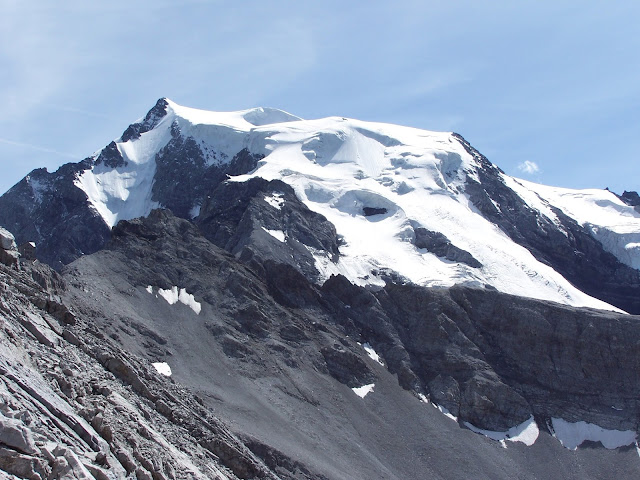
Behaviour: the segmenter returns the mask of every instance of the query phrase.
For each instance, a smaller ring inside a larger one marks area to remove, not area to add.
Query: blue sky
[[[618,192],[640,189],[640,36],[637,32],[640,2],[543,1],[430,1],[358,2],[166,0],[106,1],[0,0],[0,168],[0,191],[4,192],[34,168],[46,167],[51,171],[66,162],[81,160],[120,135],[127,125],[145,114],[163,95],[183,105],[212,110],[236,110],[257,106],[275,106],[307,119],[335,115],[459,133],[507,173],[543,183],[574,188],[609,188]]]

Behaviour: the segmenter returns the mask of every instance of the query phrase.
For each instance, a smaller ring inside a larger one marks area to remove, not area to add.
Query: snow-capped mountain
[[[631,478],[638,470],[640,335],[639,198],[636,192],[578,191],[538,185],[508,176],[458,135],[334,117],[308,121],[278,110],[261,108],[227,113],[196,111],[161,98],[145,117],[129,126],[122,136],[83,161],[51,172],[36,169],[0,198],[0,322],[0,473],[26,478],[371,479],[440,478]]]
[[[271,241],[293,249],[319,284],[334,274],[341,274],[357,285],[382,286],[389,277],[433,288],[459,284],[494,288],[502,292],[579,306],[639,312],[640,213],[611,192],[600,190],[575,191],[537,185],[505,175],[458,135],[335,117],[307,121],[280,110],[260,108],[236,112],[209,112],[180,106],[162,98],[144,118],[128,127],[121,137],[79,164],[68,165],[51,174],[36,169],[0,199],[0,222],[13,230],[21,241],[34,240],[39,244],[41,259],[58,265],[101,248],[116,222],[148,215],[153,208],[164,207],[185,218],[198,219],[202,208],[210,210],[212,193],[223,182],[244,182],[254,177],[285,182],[308,209],[321,215],[336,228],[338,252],[294,238],[280,219],[258,227],[258,232],[270,235]],[[281,191],[264,195],[264,208],[280,211],[285,201]],[[67,249],[51,251],[50,244],[66,243]]]

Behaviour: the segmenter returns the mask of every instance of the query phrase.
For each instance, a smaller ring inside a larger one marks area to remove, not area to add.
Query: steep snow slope
[[[95,164],[78,176],[75,184],[86,193],[91,204],[110,227],[120,220],[146,216],[153,208],[164,205],[154,199],[153,188],[157,156],[174,138],[191,139],[207,165],[224,165],[243,149],[262,159],[250,174],[232,177],[237,183],[256,176],[270,180],[279,179],[291,185],[308,208],[323,215],[334,224],[343,241],[337,263],[325,252],[309,248],[324,279],[339,272],[356,284],[382,286],[390,275],[424,286],[447,287],[457,284],[493,287],[503,292],[554,301],[571,305],[613,309],[609,304],[584,294],[551,267],[539,261],[524,247],[516,244],[498,227],[479,213],[465,193],[465,180],[477,178],[477,173],[482,167],[454,135],[447,133],[433,132],[386,124],[365,122],[338,117],[306,121],[280,110],[260,108],[236,112],[210,112],[183,107],[166,99],[163,111],[138,122],[134,134],[129,129],[115,143],[115,162],[100,162],[101,151],[92,156]],[[473,261],[467,262],[431,251],[415,239],[419,231],[435,232]],[[607,229],[600,236],[620,259],[633,266],[640,264],[640,258],[635,237],[626,240],[624,247],[614,249]],[[534,194],[527,187],[505,175],[504,182],[530,200]],[[614,224],[626,211],[609,209],[610,218],[598,225]],[[553,210],[541,199],[542,213],[552,218]],[[191,216],[197,216],[200,207],[197,201],[191,206]],[[287,242],[287,232],[279,232],[277,239]]]
[[[623,263],[636,269],[640,269],[640,213],[631,206],[624,203],[614,194],[608,190],[594,189],[577,190],[541,185],[519,179],[510,178],[505,175],[504,177],[510,187],[514,190],[533,208],[538,210],[552,220],[558,218],[551,206],[558,208],[590,231],[593,236],[601,242],[605,249],[614,255]]]
[[[257,125],[267,125],[272,123],[299,120],[299,118],[279,110],[259,108],[235,112],[212,112],[183,107],[167,100],[167,112],[153,123],[151,129],[132,138],[125,134],[114,142],[120,157],[115,167],[113,163],[98,162],[90,169],[86,170],[77,177],[76,185],[86,193],[90,202],[107,224],[112,227],[119,221],[148,215],[152,209],[161,206],[159,202],[152,200],[152,190],[156,168],[156,154],[170,142],[173,133],[179,131],[182,136],[194,138],[205,156],[208,165],[226,163],[237,153],[245,147],[248,139],[247,134]],[[95,153],[91,158],[95,161],[100,157],[102,150]],[[140,119],[136,124],[142,124],[144,120]]]

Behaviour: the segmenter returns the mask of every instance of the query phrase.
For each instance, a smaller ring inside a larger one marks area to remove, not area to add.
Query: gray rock
[[[376,378],[373,372],[362,359],[361,357],[339,346],[323,348],[321,352],[326,363],[329,373],[341,383],[345,384],[351,388],[358,387],[369,384],[374,383]]]
[[[15,240],[13,234],[4,228],[0,226],[0,247],[5,250],[16,250],[17,248]]]
[[[2,476],[4,472],[11,475],[15,475],[18,478],[32,480],[43,480],[49,478],[50,469],[47,463],[42,459],[35,457],[22,454],[15,451],[0,447],[0,478],[7,478]]]
[[[1,443],[22,453],[33,455],[39,453],[39,451],[35,444],[33,437],[29,429],[20,420],[6,417],[0,413],[0,443]]]

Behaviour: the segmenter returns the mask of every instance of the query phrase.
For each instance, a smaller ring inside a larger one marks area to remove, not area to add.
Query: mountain
[[[493,287],[506,293],[595,308],[616,308],[640,314],[640,223],[638,211],[611,192],[601,190],[576,191],[540,186],[507,176],[458,135],[338,118],[304,121],[283,111],[262,108],[232,113],[208,112],[182,107],[164,98],[140,121],[128,127],[121,137],[79,164],[67,164],[54,173],[36,169],[0,198],[0,223],[10,229],[20,241],[36,241],[39,258],[57,268],[103,247],[117,222],[147,215],[155,207],[169,208],[178,217],[192,219],[205,230],[210,217],[218,215],[228,193],[253,177],[284,182],[307,209],[325,217],[336,229],[338,237],[309,240],[306,232],[289,232],[280,211],[283,196],[264,197],[264,207],[245,213],[267,222],[255,232],[241,232],[252,237],[269,234],[292,261],[312,281],[321,282],[338,273],[359,285],[383,286],[389,274],[423,286],[448,287],[458,284]],[[250,242],[247,238],[233,239],[235,245],[222,244],[230,240],[219,236],[214,242],[236,253]]]
[[[96,478],[188,478],[467,478],[606,478],[638,474],[636,443],[640,414],[639,399],[640,285],[640,216],[634,191],[618,196],[606,190],[571,190],[538,185],[505,175],[459,135],[339,118],[306,121],[280,110],[262,108],[222,113],[190,109],[161,98],[143,119],[129,126],[120,138],[81,162],[53,171],[35,170],[0,198],[0,224],[13,233],[19,245],[35,241],[38,260],[19,259],[8,231],[0,257],[5,292],[1,366],[11,380],[0,420],[31,439],[26,450],[0,437],[0,472],[17,463],[41,478],[54,478],[56,464],[80,465]],[[40,408],[43,384],[47,389],[48,414]],[[78,433],[59,436],[60,421]]]

